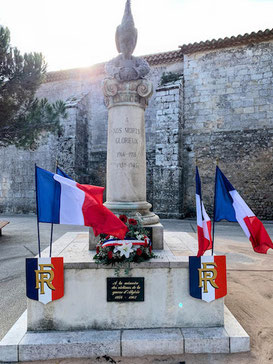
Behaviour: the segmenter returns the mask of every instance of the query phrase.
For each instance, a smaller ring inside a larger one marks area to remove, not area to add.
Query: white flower
[[[133,252],[132,245],[132,243],[124,243],[120,246],[116,246],[114,249],[114,253],[115,253],[119,252],[121,257],[124,255],[127,258],[129,258],[130,253]]]

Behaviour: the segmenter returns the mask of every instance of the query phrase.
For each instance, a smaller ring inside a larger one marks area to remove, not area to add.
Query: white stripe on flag
[[[241,227],[248,238],[249,240],[250,236],[250,233],[245,223],[244,218],[248,216],[249,217],[255,216],[251,209],[248,206],[236,190],[229,191],[229,192],[233,200],[233,205],[235,212],[236,218]]]
[[[207,293],[204,292],[204,285],[203,283],[202,292],[202,299],[207,302],[209,302],[215,300],[215,289],[208,281],[207,283]],[[202,263],[209,263],[214,262],[214,257],[212,256],[202,256],[201,259],[201,265],[202,269],[203,267]],[[208,265],[208,269],[213,268],[215,267]]]
[[[39,302],[42,302],[43,304],[47,304],[47,303],[52,301],[52,290],[46,285],[48,284],[44,284],[44,294],[40,294],[41,284],[38,293],[39,291]],[[39,264],[51,264],[51,258],[38,258],[38,270],[40,270],[40,268]],[[47,267],[46,266],[44,270],[51,270],[51,268]],[[41,277],[40,275],[39,277]]]
[[[61,186],[60,207],[60,224],[84,225],[84,219],[83,215],[82,208],[85,198],[85,193],[77,187],[76,182],[63,177],[59,175],[55,174],[54,179],[59,182],[60,182]]]
[[[197,225],[202,228],[202,217],[201,204],[201,200],[199,195],[197,193],[196,195],[196,207],[197,221]]]
[[[202,203],[202,210],[203,218],[202,226],[203,228],[204,236],[209,242],[210,240],[210,238],[208,228],[207,222],[211,220],[210,219],[206,212],[203,202]]]

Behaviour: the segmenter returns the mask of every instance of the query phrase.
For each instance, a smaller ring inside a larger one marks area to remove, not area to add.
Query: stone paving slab
[[[197,241],[189,233],[181,232],[164,232],[164,250],[154,250],[156,258],[139,264],[131,263],[131,268],[168,268],[173,267],[171,268],[188,267],[188,256],[192,255],[196,255],[197,249]],[[92,261],[95,251],[88,251],[88,242],[89,236],[88,232],[74,233],[76,232],[68,232],[54,243],[54,256],[64,256],[64,264],[66,269],[80,269],[78,268],[87,269],[99,269],[101,266]],[[43,251],[43,256],[47,256],[49,253],[49,247]],[[210,255],[210,252],[206,252],[205,255]],[[107,267],[111,270],[111,266]]]
[[[84,358],[101,356],[106,354],[112,356],[120,356],[120,330],[107,330],[103,331],[93,330],[88,330],[84,331],[64,332],[59,331],[54,333],[53,331],[40,333],[36,332],[27,332],[19,345],[19,361],[44,360],[70,358]]]
[[[5,336],[0,343],[0,361],[7,362],[17,362],[18,360],[18,346],[24,336],[25,336],[27,328],[27,311],[25,311],[8,332]]]
[[[185,353],[195,353],[193,354],[202,353],[229,353],[229,338],[225,329],[220,327],[218,328],[182,328],[181,330],[184,338],[185,344]]]
[[[64,265],[65,269],[112,269],[112,265],[106,266],[98,265],[93,261],[93,257],[96,253],[93,251],[88,250],[88,232],[84,233],[80,233],[68,232],[54,243],[54,256],[62,256],[64,259]],[[140,263],[130,263],[131,268],[173,268],[188,267],[188,257],[183,252],[182,256],[174,256],[172,249],[175,249],[175,233],[168,233],[165,240],[165,244],[166,250],[154,250],[156,258]],[[43,251],[43,256],[47,256],[49,253],[49,247]],[[187,235],[185,240],[194,240],[188,233],[182,233]],[[176,241],[177,252],[181,243],[181,239]],[[169,239],[172,239],[172,244],[169,244]]]
[[[122,333],[121,345],[122,347],[122,355],[126,357],[135,357],[149,355],[169,355],[184,354],[184,342],[182,334],[180,329],[144,329],[142,330],[124,330]]]
[[[224,322],[225,320],[225,329],[227,333],[230,338],[230,352],[232,353],[245,352],[250,351],[250,340],[249,336],[239,323],[226,306],[225,305],[224,311],[225,317]]]

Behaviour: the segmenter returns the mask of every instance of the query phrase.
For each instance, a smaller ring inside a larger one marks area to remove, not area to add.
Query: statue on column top
[[[106,72],[110,77],[114,78],[119,81],[126,81],[137,80],[145,77],[149,73],[150,69],[149,65],[144,59],[137,57],[131,56],[134,50],[137,42],[137,30],[134,25],[134,22],[131,10],[131,4],[130,0],[127,0],[124,13],[121,24],[117,27],[116,32],[116,45],[117,49],[120,54],[115,58],[106,64],[105,68]]]

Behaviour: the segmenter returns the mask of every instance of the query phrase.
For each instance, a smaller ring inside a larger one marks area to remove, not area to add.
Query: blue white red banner
[[[26,294],[28,298],[38,301],[44,304],[46,304],[50,302],[61,298],[64,294],[64,276],[63,261],[63,257],[56,257],[52,258],[26,258]]]
[[[128,230],[126,225],[108,209],[103,204],[103,187],[88,185],[82,185],[66,177],[52,173],[36,166],[36,174],[38,217],[38,221],[47,223],[62,224],[83,225],[93,227],[95,236],[102,233],[112,235],[123,240]]]
[[[223,219],[233,222],[238,222],[246,235],[251,242],[255,252],[260,253],[266,253],[269,248],[273,248],[273,243],[262,223],[255,215],[229,181],[218,167],[216,167],[215,202],[215,206],[214,221],[219,221]]]
[[[203,300],[207,302],[210,302],[225,296],[227,293],[226,268],[226,256],[207,256],[197,257],[189,256],[189,272],[190,294],[192,297]]]
[[[198,250],[197,257],[202,256],[206,250],[212,249],[211,225],[211,221],[205,209],[202,199],[201,186],[201,182],[199,174],[198,167],[196,167],[196,204],[197,226],[198,246]]]

